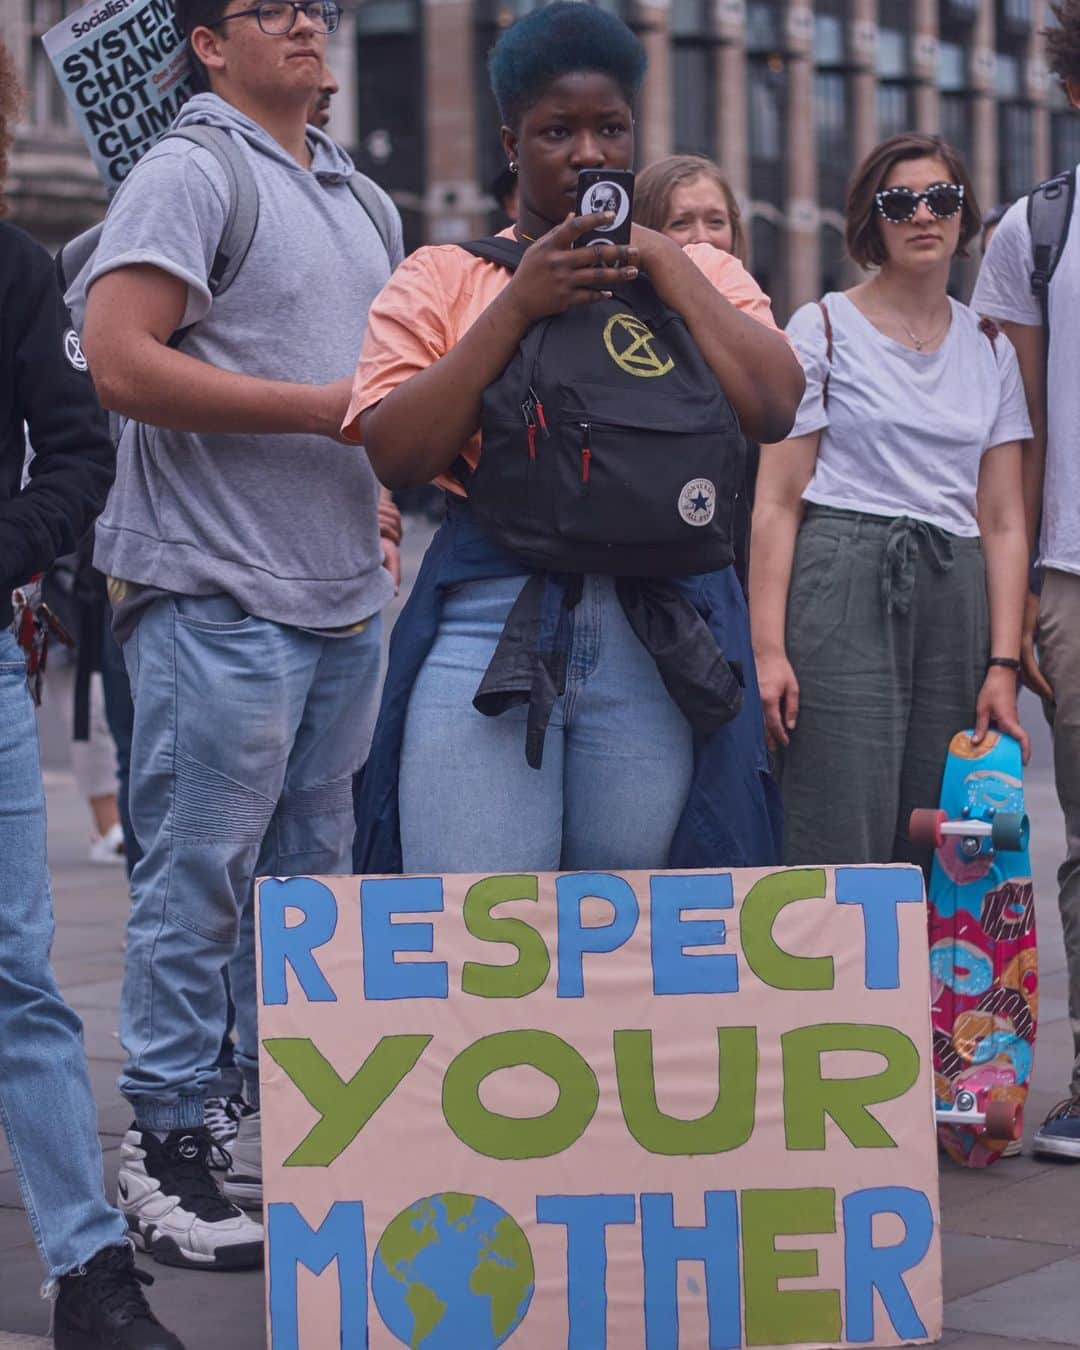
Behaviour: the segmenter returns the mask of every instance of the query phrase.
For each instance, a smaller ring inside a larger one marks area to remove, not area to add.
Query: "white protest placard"
[[[185,44],[177,29],[170,0],[92,0],[44,34],[43,44],[99,171],[109,187],[114,189],[167,128],[191,93]]]
[[[892,1346],[937,1340],[942,1324],[937,1155],[934,1123],[926,914],[921,872],[906,866],[733,871],[263,879],[258,894],[260,1055],[270,1350],[495,1350],[728,1350],[752,1346]]]

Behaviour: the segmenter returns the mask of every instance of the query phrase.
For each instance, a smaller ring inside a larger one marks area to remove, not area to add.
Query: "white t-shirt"
[[[1046,567],[1080,574],[1080,327],[1080,199],[1078,200],[1064,251],[1055,270],[1049,289],[1050,335],[1048,361],[1047,452],[1044,488],[1040,559]],[[971,305],[977,312],[998,319],[1041,329],[1042,317],[1039,304],[1030,287],[1032,259],[1026,196],[1011,207],[997,228],[981,268]]]
[[[988,449],[1032,435],[1015,349],[1001,333],[993,344],[979,328],[977,314],[953,300],[950,330],[936,352],[918,353],[880,333],[843,292],[825,296],[833,333],[832,365],[828,360],[824,320],[818,303],[806,304],[793,315],[786,329],[803,362],[807,384],[791,437],[822,431],[814,474],[802,497],[809,502],[889,517],[905,515],[924,520],[958,536],[977,537],[976,495],[981,456]],[[829,379],[827,409],[822,395],[826,375]]]

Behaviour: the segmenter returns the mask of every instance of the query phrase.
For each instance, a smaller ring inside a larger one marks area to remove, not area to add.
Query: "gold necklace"
[[[514,229],[515,234],[518,236],[519,240],[523,240],[529,242],[536,242],[536,237],[530,236],[528,235],[515,224]]]

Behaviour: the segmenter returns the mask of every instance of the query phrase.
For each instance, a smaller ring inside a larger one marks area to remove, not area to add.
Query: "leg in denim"
[[[327,639],[245,615],[231,600],[221,597],[169,597],[150,607],[125,647],[136,707],[132,759],[132,804],[135,829],[146,851],[133,876],[133,898],[121,1014],[122,1038],[129,1057],[120,1082],[141,1126],[165,1130],[201,1124],[203,1099],[217,1086],[216,1060],[226,1013],[222,971],[236,953],[241,909],[248,902],[261,846],[282,795],[288,768]],[[361,705],[373,692],[356,682],[355,701]],[[242,1000],[233,968],[234,998]]]
[[[48,960],[54,927],[46,858],[46,820],[34,712],[26,685],[25,661],[10,632],[0,630],[0,1114],[33,1232],[51,1279],[80,1266],[103,1247],[125,1242],[125,1219],[105,1202],[96,1115],[78,1018],[61,1000]]]
[[[539,871],[583,867],[662,867],[688,790],[692,765],[691,731],[663,687],[653,661],[630,629],[609,578],[588,577],[572,616],[567,688],[552,709],[541,770],[530,769],[525,759],[525,708],[514,708],[493,719],[477,713],[471,703],[524,577],[465,583],[447,597],[437,638],[413,689],[405,726],[399,790],[403,860],[405,871]]]
[[[320,638],[321,648],[286,768],[283,790],[258,856],[253,876],[329,875],[350,872],[353,833],[352,776],[367,757],[373,728],[381,653],[381,616],[375,616],[361,633],[345,638]],[[258,1105],[258,1057],[254,914],[254,888],[249,882],[240,923],[239,942],[229,972],[236,1008],[236,1061],[244,1076],[244,1095],[251,1104]]]

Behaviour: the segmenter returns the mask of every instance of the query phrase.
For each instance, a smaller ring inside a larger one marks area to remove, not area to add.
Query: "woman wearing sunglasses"
[[[946,293],[950,264],[979,233],[980,217],[968,175],[954,150],[938,138],[905,133],[879,145],[857,170],[849,192],[846,235],[850,256],[870,273],[865,281],[797,311],[787,328],[805,364],[806,390],[790,439],[763,449],[753,525],[750,596],[753,637],[768,738],[782,756],[786,861],[841,863],[929,860],[907,837],[910,809],[936,803],[949,739],[972,724],[978,741],[992,724],[1020,739],[1026,759],[1029,740],[1017,721],[1016,684],[1027,562],[1018,443],[1032,434],[1015,354],[1007,339]]]

